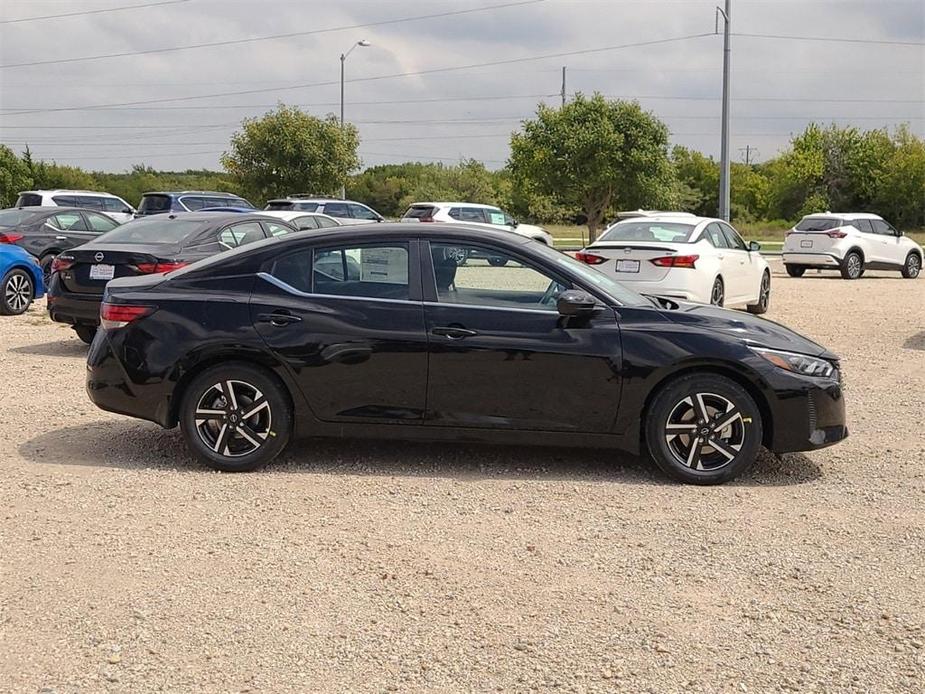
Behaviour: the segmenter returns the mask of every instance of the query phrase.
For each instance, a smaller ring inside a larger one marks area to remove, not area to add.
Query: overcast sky
[[[361,39],[373,46],[355,49],[346,62],[346,118],[359,126],[364,166],[412,160],[453,162],[471,156],[496,169],[507,159],[509,133],[542,102],[558,104],[562,65],[567,66],[567,90],[635,99],[669,124],[673,141],[717,156],[719,150],[722,38],[713,34],[715,0],[547,0],[446,17],[411,20],[415,17],[515,3],[509,0],[1,0],[0,11],[0,129],[0,140],[19,153],[27,142],[36,156],[97,170],[121,171],[141,162],[159,169],[220,168],[219,157],[242,118],[262,114],[279,102],[295,104],[317,115],[339,112],[339,55]],[[772,157],[811,120],[876,128],[907,122],[921,136],[925,123],[925,0],[733,0],[733,33],[890,41],[886,44],[734,37],[732,59],[732,149],[741,161],[748,145],[759,161]],[[308,31],[319,33],[272,40],[94,60],[13,67],[17,65]],[[533,60],[526,58],[700,35],[708,35],[662,43]],[[520,62],[374,80],[362,78],[512,60]],[[134,9],[28,21],[18,19],[129,6],[152,5]],[[330,31],[322,30],[398,19],[407,21]]]

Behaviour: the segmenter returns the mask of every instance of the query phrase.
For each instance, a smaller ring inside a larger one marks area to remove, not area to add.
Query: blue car
[[[249,201],[237,195],[219,191],[182,191],[178,192],[148,192],[143,194],[141,202],[134,217],[142,217],[156,214],[198,211],[205,208],[224,207],[233,207],[244,208],[252,212],[256,210]]]
[[[24,313],[29,307],[34,299],[41,298],[45,291],[42,271],[39,260],[20,247],[9,243],[0,243],[0,315],[18,315]]]

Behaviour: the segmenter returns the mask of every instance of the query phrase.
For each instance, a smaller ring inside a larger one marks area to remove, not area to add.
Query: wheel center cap
[[[707,427],[703,427],[700,431],[701,435],[705,437],[709,435],[711,430]]]
[[[232,423],[233,423],[237,422],[237,418],[238,419],[236,414],[231,414],[229,418]]]

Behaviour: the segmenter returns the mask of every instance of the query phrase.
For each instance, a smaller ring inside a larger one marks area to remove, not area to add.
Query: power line
[[[19,18],[14,19],[0,20],[0,24],[10,24],[61,18],[90,15],[139,9],[168,5],[185,3],[191,0],[163,0],[165,1],[142,4],[75,12],[51,15],[47,15]]]
[[[701,33],[661,39],[570,51],[470,64],[355,78],[345,80],[350,83],[369,82],[411,76],[427,75],[466,70],[475,68],[528,62],[545,59],[604,52],[622,49],[665,44],[713,36],[713,33]],[[76,107],[60,107],[44,109],[18,110],[3,115],[23,115],[35,113],[47,113],[77,110],[95,110],[113,107],[145,105],[243,95],[271,93],[307,88],[338,85],[340,80],[336,80],[279,87],[272,87],[249,90],[235,91],[123,102]]]
[[[205,48],[219,47],[307,36],[375,26],[379,26],[468,14],[540,3],[547,0],[520,0],[502,4],[409,17],[396,18],[336,27],[247,38],[134,51],[38,61],[0,65],[0,69],[86,62],[106,59],[165,53]]]
[[[924,42],[883,40],[873,39],[864,39],[837,37],[803,36],[748,33],[733,33],[732,36],[747,38],[770,39],[818,42],[830,42],[879,45],[911,46],[920,47],[925,46]]]

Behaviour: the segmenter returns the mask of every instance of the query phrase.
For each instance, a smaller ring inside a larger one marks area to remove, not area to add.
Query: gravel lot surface
[[[776,263],[771,315],[840,352],[846,373],[851,437],[838,447],[778,460],[765,452],[747,477],[719,489],[671,484],[641,461],[601,452],[368,442],[304,442],[289,449],[282,462],[258,474],[226,475],[202,470],[187,455],[178,432],[104,413],[89,403],[83,389],[85,347],[67,329],[46,321],[43,302],[24,317],[0,319],[0,634],[0,692],[64,692],[545,691],[923,691],[925,685],[925,282],[872,271],[856,283],[810,273],[802,279],[788,279]]]

